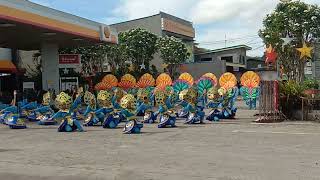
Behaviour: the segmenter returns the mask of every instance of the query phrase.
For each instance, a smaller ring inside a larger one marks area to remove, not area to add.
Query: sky
[[[275,8],[279,0],[29,0],[31,1],[46,6],[102,23],[109,24],[125,21],[151,15],[156,14],[162,11],[170,14],[193,22],[196,32],[196,41],[200,47],[212,49],[242,44],[246,44],[254,49],[247,53],[252,56],[263,56],[264,46],[262,41],[258,36],[258,31],[262,26],[263,18]],[[309,3],[316,4],[320,4],[320,0],[300,0]]]

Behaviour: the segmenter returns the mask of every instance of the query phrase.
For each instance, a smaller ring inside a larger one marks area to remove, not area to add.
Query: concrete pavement
[[[98,127],[89,127],[85,133],[56,133],[57,126],[44,127],[29,123],[29,128],[25,130],[11,130],[0,124],[0,180],[75,179],[79,180],[86,179],[103,179],[120,180],[124,179],[139,180],[158,180],[162,179],[177,180],[182,179],[201,180],[205,179],[220,180],[299,180],[315,180],[320,178],[320,124],[308,122],[287,122],[276,124],[256,124],[252,123],[254,111],[241,109],[238,113],[236,120],[225,120],[219,123],[209,123],[202,125],[185,125],[181,122],[177,123],[178,127],[171,129],[159,129],[154,125],[147,125],[142,129],[143,133],[138,135],[123,135],[120,129],[111,130]]]

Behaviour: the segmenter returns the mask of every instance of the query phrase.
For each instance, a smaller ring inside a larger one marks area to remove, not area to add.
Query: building
[[[265,62],[262,57],[253,57],[247,56],[246,61],[247,61],[246,65],[247,63],[247,68],[245,69],[250,70],[252,70],[253,71],[266,66]]]
[[[194,62],[194,52],[193,48],[194,46],[195,30],[192,23],[186,20],[167,14],[161,11],[160,13],[150,16],[132,20],[114,24],[110,25],[111,27],[115,28],[118,32],[122,32],[127,31],[132,29],[141,28],[147,30],[152,33],[160,37],[169,36],[173,36],[180,39],[185,43],[190,54],[191,54],[190,59],[186,60],[188,62]],[[151,63],[157,67],[161,67],[163,60],[161,59],[159,54],[156,54],[153,59]]]
[[[252,49],[251,47],[244,45],[235,46],[217,49],[211,50],[206,51],[195,54],[195,63],[188,63],[184,65],[186,70],[196,77],[200,77],[202,75],[207,72],[211,72],[216,74],[216,76],[220,76],[222,74],[226,72],[233,72],[236,76],[240,77],[243,72],[247,70],[247,51]]]
[[[312,77],[318,80],[320,80],[320,42],[316,42],[318,43],[315,43],[314,48],[314,53],[312,65]]]
[[[58,49],[65,47],[73,47],[91,45],[102,43],[108,43],[112,44],[117,43],[117,34],[115,30],[106,25],[53,9],[25,0],[0,0],[0,47],[12,49],[12,58],[6,57],[0,61],[0,74],[2,69],[11,69],[8,73],[15,75],[17,70],[16,65],[17,59],[15,51],[20,50],[41,50],[42,68],[42,85],[44,90],[53,89],[58,93],[60,90],[60,77],[59,73],[60,69],[67,65],[73,65],[66,62],[62,64],[60,63]]]

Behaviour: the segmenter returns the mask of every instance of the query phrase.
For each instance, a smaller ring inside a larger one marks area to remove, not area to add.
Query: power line
[[[237,38],[233,38],[227,39],[222,40],[210,41],[197,42],[197,43],[202,44],[209,44],[220,43],[224,42],[223,43],[226,41],[237,41],[247,39],[254,39],[252,38],[256,39],[261,38],[257,35],[249,35],[251,36],[246,36]]]

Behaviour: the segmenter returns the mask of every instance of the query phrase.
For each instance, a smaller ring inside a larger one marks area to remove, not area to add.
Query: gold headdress
[[[155,94],[155,100],[156,106],[163,105],[165,105],[166,95],[164,91],[156,91]]]
[[[198,93],[194,88],[190,88],[186,94],[184,98],[184,100],[190,103],[196,103],[198,95]]]
[[[72,98],[67,94],[63,92],[61,92],[56,98],[56,100],[55,98],[57,108],[59,108],[61,110],[66,110],[70,108],[72,104]]]
[[[188,89],[184,90],[179,93],[179,100],[184,100],[185,97],[188,91]]]
[[[215,88],[210,88],[207,93],[207,96],[208,100],[212,100],[216,99],[219,95],[218,94],[218,89],[214,87]]]
[[[122,108],[127,109],[135,109],[136,107],[136,99],[133,95],[129,94],[125,95],[125,96],[121,98],[121,100],[120,104]]]
[[[84,88],[80,87],[77,92],[77,96],[76,97],[82,96],[83,94],[83,89]]]
[[[96,106],[96,102],[95,95],[88,91],[86,91],[84,95],[84,100],[85,104],[92,107],[93,108],[97,107]]]
[[[120,102],[122,98],[125,94],[125,92],[120,88],[115,88],[114,90],[114,94],[116,97],[116,101],[119,102]]]
[[[150,100],[149,95],[149,91],[147,89],[141,88],[140,88],[137,93],[137,98],[138,100],[143,102],[145,103],[149,103]]]
[[[97,98],[98,102],[99,105],[104,107],[111,106],[112,102],[111,104],[112,97],[110,93],[108,91],[102,90],[103,91],[99,91]]]
[[[43,99],[42,103],[45,107],[46,106],[50,105],[51,100],[51,96],[50,92],[48,92],[43,95]]]

